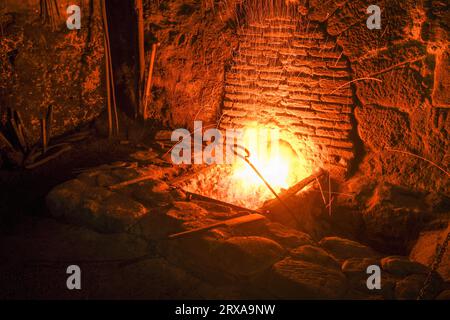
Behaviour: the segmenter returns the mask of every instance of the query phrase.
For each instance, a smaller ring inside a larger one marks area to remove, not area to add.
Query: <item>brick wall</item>
[[[253,123],[281,129],[281,137],[288,142],[314,166],[324,167],[338,175],[345,174],[354,155],[354,146],[350,138],[352,130],[352,92],[349,85],[350,77],[348,61],[343,55],[334,38],[326,35],[319,24],[300,18],[293,19],[282,17],[271,17],[254,23],[250,22],[239,30],[239,47],[234,57],[232,65],[226,76],[225,95],[223,105],[221,127],[244,127]]]

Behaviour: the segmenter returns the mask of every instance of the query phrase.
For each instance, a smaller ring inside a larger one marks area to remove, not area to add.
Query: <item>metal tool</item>
[[[268,188],[271,192],[288,212],[290,213],[292,217],[296,222],[298,224],[300,223],[299,222],[294,213],[280,197],[270,184],[253,164],[249,159],[251,155],[249,150],[243,146],[235,144],[231,146],[232,150],[236,156],[237,156],[244,160],[252,169],[264,183]],[[237,149],[242,149],[245,153],[244,155],[239,153]]]

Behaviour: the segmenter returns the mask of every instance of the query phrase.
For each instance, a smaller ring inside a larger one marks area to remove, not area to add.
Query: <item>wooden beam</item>
[[[114,79],[113,66],[112,60],[110,39],[108,23],[105,0],[102,0],[101,4],[105,41],[105,58],[106,64],[107,82],[107,86],[109,81],[109,89],[107,88],[107,91],[110,90],[110,101],[108,98],[108,102],[112,102],[108,108],[109,112],[108,117],[109,123],[111,128],[109,134],[119,134],[119,128],[118,113],[116,99]]]
[[[194,229],[170,235],[168,238],[172,240],[177,239],[190,237],[216,228],[223,227],[231,227],[244,224],[249,223],[260,221],[266,219],[265,216],[258,214],[250,214],[223,221],[207,226]]]
[[[135,4],[138,21],[138,41],[139,63],[139,93],[140,101],[139,112],[144,115],[145,108],[144,104],[145,102],[143,93],[145,84],[144,82],[145,74],[145,50],[144,45],[145,41],[144,36],[144,15],[143,0],[136,0]]]
[[[150,63],[147,80],[146,82],[146,86],[143,100],[144,100],[143,112],[142,117],[143,115],[144,120],[147,119],[148,115],[148,105],[151,95],[151,90],[153,77],[154,65],[156,57],[156,51],[159,44],[155,42],[152,46],[152,51]]]
[[[321,168],[319,171],[304,179],[297,183],[287,190],[279,194],[279,199],[280,197],[281,201],[285,201],[293,196],[302,190],[307,186],[325,174],[325,173]],[[271,211],[272,210],[279,204],[279,201],[275,200],[270,201],[263,206],[263,209]]]
[[[260,211],[246,208],[215,199],[198,194],[190,192],[187,192],[183,190],[190,199],[205,201],[218,204],[229,207],[235,210],[249,212],[257,214],[261,214],[264,212]]]

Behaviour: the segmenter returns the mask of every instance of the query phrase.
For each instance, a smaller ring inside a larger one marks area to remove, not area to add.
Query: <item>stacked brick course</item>
[[[280,128],[282,138],[289,142],[296,151],[301,154],[315,166],[322,166],[338,174],[345,173],[351,160],[354,156],[354,146],[350,138],[352,127],[351,115],[352,111],[352,92],[348,83],[351,80],[347,61],[333,39],[326,35],[317,23],[286,18],[270,18],[257,23],[250,23],[239,31],[239,47],[230,70],[227,74],[221,127],[243,127],[255,124]]]

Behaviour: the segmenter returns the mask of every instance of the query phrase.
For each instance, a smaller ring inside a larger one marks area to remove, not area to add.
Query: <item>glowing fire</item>
[[[277,193],[292,186],[297,182],[311,174],[311,170],[306,160],[295,152],[290,146],[279,138],[278,130],[270,130],[260,127],[245,129],[242,144],[251,154],[248,159]],[[272,193],[254,170],[241,157],[237,157],[233,165],[216,165],[205,175],[191,182],[185,189],[192,192],[200,193],[206,196],[252,209],[260,208],[266,201],[275,197]],[[246,154],[239,149],[238,153],[242,156]]]
[[[280,142],[277,130],[266,130],[263,128],[252,128],[245,130],[243,142],[250,154],[249,160],[277,193],[292,186],[292,185],[308,175],[306,161],[298,156],[289,145]],[[231,178],[234,180],[237,187],[236,198],[244,198],[253,206],[257,203],[261,204],[274,196],[262,180],[251,166],[239,157],[233,167],[233,174]],[[269,138],[267,132],[271,132]]]

